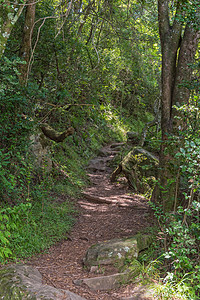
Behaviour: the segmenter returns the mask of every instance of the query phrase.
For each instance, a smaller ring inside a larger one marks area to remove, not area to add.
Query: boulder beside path
[[[136,259],[138,256],[139,252],[149,247],[151,243],[152,237],[147,234],[142,234],[140,233],[132,237],[117,239],[106,241],[94,245],[89,248],[83,261],[85,266],[90,268],[93,266],[116,264],[116,262],[123,261],[129,259],[129,260]]]
[[[42,283],[42,277],[40,273],[37,269],[33,268],[30,266],[22,264],[18,264],[5,267],[0,269],[0,299],[9,300],[41,300],[39,299],[48,300],[85,300],[85,299],[69,291],[65,290],[57,289],[51,286]]]

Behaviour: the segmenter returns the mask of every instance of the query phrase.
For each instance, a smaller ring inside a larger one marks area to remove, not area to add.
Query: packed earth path
[[[103,147],[99,152],[99,156],[91,161],[88,167],[88,174],[91,184],[84,192],[81,198],[75,201],[79,211],[79,217],[73,229],[68,236],[67,239],[60,242],[50,248],[48,252],[31,258],[28,264],[36,268],[42,274],[44,283],[60,289],[68,290],[90,300],[102,299],[106,300],[111,299],[148,299],[143,296],[143,292],[133,283],[128,285],[122,285],[117,289],[106,291],[93,291],[86,287],[74,285],[74,281],[78,279],[94,277],[95,276],[102,276],[102,274],[90,274],[83,266],[83,259],[89,247],[94,244],[115,238],[119,238],[132,236],[138,233],[139,231],[152,225],[152,217],[150,209],[148,205],[148,200],[141,196],[132,194],[129,189],[125,178],[121,178],[115,183],[110,183],[110,176],[113,170],[110,166],[110,163],[114,157],[120,150],[123,145],[120,142]],[[107,275],[102,271],[103,275]]]

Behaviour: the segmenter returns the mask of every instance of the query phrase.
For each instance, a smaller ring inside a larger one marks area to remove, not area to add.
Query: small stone
[[[83,280],[81,279],[76,279],[78,280],[73,280],[73,283],[78,286],[81,286],[83,282]]]
[[[97,273],[98,269],[98,266],[92,266],[90,269],[90,273]]]

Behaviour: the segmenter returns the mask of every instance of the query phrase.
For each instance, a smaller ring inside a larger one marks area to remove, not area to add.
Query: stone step
[[[89,278],[85,278],[76,280],[74,280],[74,284],[80,286],[85,285],[91,289],[92,290],[110,290],[116,288],[120,286],[122,282],[126,282],[128,279],[128,273],[116,273],[116,274],[98,277]]]

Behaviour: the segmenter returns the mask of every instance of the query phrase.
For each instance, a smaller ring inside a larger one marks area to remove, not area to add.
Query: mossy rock
[[[140,137],[139,133],[135,132],[127,132],[127,142],[131,143],[133,145],[138,145],[140,141],[141,137]]]
[[[68,299],[75,300],[83,300],[85,299],[77,295],[66,290],[57,289],[53,287],[47,285],[42,284],[42,277],[38,270],[31,267],[31,266],[19,264],[20,265],[14,265],[6,267],[0,269],[0,299],[9,300],[46,300]]]
[[[32,143],[30,148],[32,152],[33,155],[34,167],[36,170],[40,168],[44,168],[45,171],[50,172],[51,172],[52,168],[52,164],[51,153],[49,143],[47,139],[45,138],[43,134],[35,134],[37,135],[32,135],[30,138]]]
[[[145,249],[150,245],[151,241],[151,236],[143,234],[139,234],[132,237],[119,239],[115,239],[96,244],[89,248],[84,259],[84,265],[89,268],[95,266],[118,265],[119,268],[121,268],[125,265],[127,261],[134,261],[138,256],[139,252]]]
[[[144,149],[139,147],[136,147],[126,155],[122,161],[120,166],[121,170],[128,180],[129,183],[132,188],[137,192],[144,194],[153,189],[155,185],[155,179],[157,178],[159,162],[158,158],[151,153]]]
[[[6,300],[22,300],[27,299],[36,300],[36,297],[33,295],[27,294],[26,290],[22,283],[22,281],[17,271],[14,267],[6,267],[8,268],[4,268],[0,269],[0,298]]]

